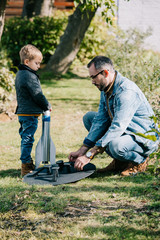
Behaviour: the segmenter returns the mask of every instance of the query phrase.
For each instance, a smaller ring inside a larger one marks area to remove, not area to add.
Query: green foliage
[[[10,58],[7,57],[7,51],[5,51],[5,50],[0,48],[0,67],[4,67],[9,68],[12,66],[12,62]]]
[[[121,32],[116,33],[115,37],[106,42],[106,52],[105,50],[106,55],[112,59],[114,63],[116,69],[118,70],[125,76],[137,83],[137,84],[145,93],[148,97],[148,93],[149,93],[159,86],[160,77],[160,69],[159,67],[160,55],[155,53],[150,50],[146,50],[143,48],[145,39],[151,34],[150,30],[144,33],[140,32],[135,29],[131,29],[126,32],[119,31]]]
[[[154,153],[151,154],[150,157],[155,159],[155,164],[150,164],[148,167],[148,171],[152,172],[150,173],[156,173],[154,174],[159,175],[160,167],[160,149],[158,149],[158,151]],[[154,116],[153,117],[152,115],[151,120],[152,118],[157,127],[157,129],[153,128],[152,130],[145,132],[148,133],[152,133],[152,134],[156,132],[159,136],[160,138],[160,124],[158,124],[158,118]],[[155,135],[151,135],[147,134],[138,133],[135,135],[138,135],[142,137],[153,141],[157,141],[157,137]]]
[[[12,59],[14,65],[18,65],[20,61],[19,58],[19,52],[22,46],[26,45],[27,44],[32,44],[34,45],[41,50],[44,57],[44,63],[46,63],[49,59],[49,58],[54,52],[59,42],[59,38],[62,34],[66,25],[67,21],[67,17],[65,13],[60,15],[55,15],[53,19],[53,17],[34,17],[33,19],[29,20],[25,18],[23,19],[18,17],[12,18],[6,21],[3,34],[2,37],[2,46],[7,49],[8,56]]]
[[[155,135],[147,135],[140,133],[135,134],[146,139],[148,139],[152,141],[156,141],[157,139]]]
[[[104,49],[104,44],[106,44],[106,40],[108,37],[108,35],[106,29],[107,24],[99,17],[95,17],[91,23],[89,27],[81,44],[79,52],[78,51],[77,57],[80,61],[81,62],[86,65],[88,63],[89,59],[91,59],[97,55],[101,54],[99,53],[104,53],[105,47]],[[98,29],[97,27],[98,24]]]
[[[112,9],[115,5],[115,1],[113,0],[74,0],[74,3],[77,8],[78,4],[82,4],[81,5],[82,10],[87,9],[94,9],[92,8],[97,9],[99,7],[105,6],[106,8],[103,9],[103,13],[109,9]]]
[[[81,5],[81,7],[82,11],[86,9],[93,9],[94,10],[101,6],[101,5],[103,1],[99,0],[75,0],[74,3],[76,8],[80,3]]]
[[[74,3],[76,7],[80,4],[81,4],[80,7],[82,11],[87,10],[87,9],[93,11],[97,10],[99,8],[97,7],[102,7],[101,12],[102,17],[104,17],[107,23],[111,25],[113,24],[113,23],[112,19],[114,15],[115,17],[115,8],[116,10],[115,0],[75,0]]]
[[[85,64],[91,59],[97,55],[105,55],[112,59],[116,70],[120,71],[122,75],[126,76],[133,81],[143,90],[147,97],[150,97],[151,92],[156,89],[159,85],[160,79],[160,70],[159,66],[160,58],[160,54],[154,52],[143,48],[145,39],[151,34],[150,30],[144,33],[140,32],[136,29],[132,29],[126,32],[114,29],[108,29],[107,24],[100,18],[95,17],[87,31],[84,38],[77,56],[78,59]],[[100,26],[97,28],[97,24]]]
[[[12,90],[14,85],[14,78],[15,76],[13,72],[8,69],[11,67],[11,60],[7,58],[6,53],[4,50],[1,50],[0,53],[0,102],[3,102],[7,100],[9,96],[9,94]]]
[[[1,87],[7,91],[10,92],[12,90],[13,82],[13,75],[14,77],[13,73],[6,68],[4,67],[2,67],[0,73],[0,87]]]

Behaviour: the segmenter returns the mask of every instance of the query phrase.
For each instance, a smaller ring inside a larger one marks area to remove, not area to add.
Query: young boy
[[[47,110],[51,110],[51,106],[42,92],[38,75],[37,76],[36,71],[40,68],[40,64],[42,60],[42,53],[34,46],[29,44],[21,48],[20,53],[21,64],[18,66],[19,70],[16,75],[15,86],[16,90],[17,102],[17,106],[16,113],[18,117],[20,125],[19,133],[21,137],[21,153],[20,160],[22,161],[21,172],[22,177],[31,171],[34,170],[35,166],[31,157],[31,153],[34,140],[34,135],[37,129],[38,125],[38,117],[42,113]]]

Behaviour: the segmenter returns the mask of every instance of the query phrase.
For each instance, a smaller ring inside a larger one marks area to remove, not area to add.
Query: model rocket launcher
[[[23,181],[28,183],[29,184],[43,184],[41,185],[48,184],[56,185],[74,182],[89,176],[90,175],[96,170],[95,165],[90,163],[84,166],[83,171],[77,171],[74,167],[74,163],[72,162],[64,162],[60,160],[56,162],[55,160],[56,156],[56,151],[55,146],[51,138],[50,133],[50,111],[45,111],[42,117],[42,134],[40,139],[36,147],[35,160],[36,169],[32,172],[25,175]]]

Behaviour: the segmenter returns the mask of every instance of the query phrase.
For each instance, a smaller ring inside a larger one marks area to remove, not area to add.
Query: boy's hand
[[[49,111],[51,112],[52,111],[52,107],[50,103],[49,105]]]

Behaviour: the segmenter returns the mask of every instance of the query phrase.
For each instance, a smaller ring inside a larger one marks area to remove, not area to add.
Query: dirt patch
[[[5,113],[1,113],[0,116],[0,122],[7,122],[11,120],[11,118]]]
[[[16,100],[13,100],[13,101],[6,104],[4,108],[0,114],[0,122],[8,122],[12,120],[15,120],[16,118],[15,112],[16,106],[17,105]]]
[[[6,111],[8,112],[4,112],[0,114],[0,122],[9,122],[9,121],[17,119],[17,117],[14,112],[8,111],[10,112]]]

